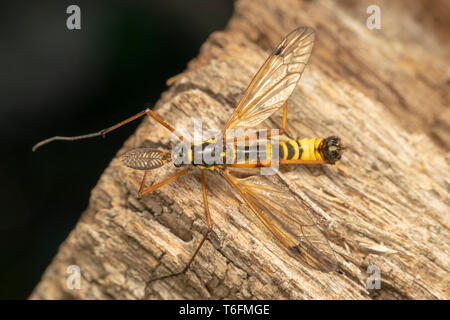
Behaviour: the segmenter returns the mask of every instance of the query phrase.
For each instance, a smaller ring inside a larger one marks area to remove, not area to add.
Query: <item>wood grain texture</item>
[[[89,206],[49,266],[32,294],[30,299],[218,299],[222,298],[257,299],[449,299],[450,276],[450,158],[449,149],[450,128],[448,119],[450,71],[449,45],[442,32],[448,25],[437,22],[440,31],[434,32],[434,24],[426,23],[436,11],[410,2],[344,1],[302,1],[240,0],[235,5],[235,12],[225,31],[213,33],[184,73],[171,80],[171,86],[162,96],[154,110],[177,128],[192,130],[192,117],[203,121],[204,129],[221,128],[231,114],[245,88],[270,51],[286,33],[300,25],[309,25],[316,29],[316,44],[310,63],[289,102],[288,130],[300,137],[339,135],[348,147],[341,162],[334,166],[300,166],[281,169],[281,176],[301,201],[300,214],[308,210],[324,223],[326,233],[339,260],[340,272],[323,273],[304,266],[289,256],[281,245],[257,219],[220,176],[207,172],[209,203],[215,225],[211,234],[187,274],[156,281],[151,279],[183,269],[206,230],[199,172],[194,171],[139,201],[136,196],[142,173],[125,167],[115,157],[92,191]],[[135,134],[126,141],[118,156],[133,147],[143,145],[168,149],[171,145],[168,131],[146,118]],[[382,30],[368,30],[365,25],[367,5],[376,3],[382,8]],[[81,290],[68,290],[66,268],[74,264],[82,268]],[[381,290],[366,289],[367,267],[372,264],[381,268]],[[171,165],[149,173],[148,185],[158,182],[176,171]]]

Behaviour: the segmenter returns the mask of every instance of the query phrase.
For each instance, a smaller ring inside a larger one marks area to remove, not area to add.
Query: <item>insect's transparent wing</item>
[[[281,182],[276,176],[261,178],[263,177],[253,176],[242,179],[229,175],[240,193],[245,195],[243,197],[252,210],[260,219],[289,250],[292,253],[303,262],[312,267],[326,272],[335,270],[337,266],[336,256],[327,239],[321,231],[315,221],[307,210],[301,209],[302,205],[288,189],[275,181]]]
[[[269,117],[277,110],[283,106],[293,91],[305,68],[311,54],[314,43],[315,35],[313,29],[308,27],[299,27],[288,34],[276,48],[269,57],[257,73],[248,87],[231,117],[221,132],[223,133],[228,129],[254,127]]]

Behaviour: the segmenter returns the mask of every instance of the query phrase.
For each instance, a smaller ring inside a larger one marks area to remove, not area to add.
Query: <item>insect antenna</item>
[[[73,141],[103,136],[103,137],[108,133],[134,120],[146,114],[149,109],[147,109],[117,124],[105,129],[93,133],[76,136],[55,136],[44,140],[36,144],[32,148],[33,152],[44,145],[58,140],[69,141]]]
[[[107,132],[107,130],[105,129],[98,132],[76,136],[69,136],[71,137],[65,136],[55,136],[50,138],[44,139],[46,140],[41,141],[33,146],[32,149],[33,153],[35,151],[42,146],[51,142],[58,140],[69,141],[73,141],[85,139],[92,138],[100,136],[104,136]]]
[[[32,151],[35,151],[42,146],[49,143],[57,140],[72,141],[97,137],[100,136],[104,136],[108,133],[132,121],[145,115],[147,115],[151,118],[155,119],[159,123],[170,131],[174,133],[175,129],[150,109],[148,108],[144,110],[119,123],[107,128],[94,133],[87,134],[76,136],[66,137],[68,136],[55,136],[44,140],[36,144],[32,147]],[[183,140],[183,136],[178,136],[178,140]]]

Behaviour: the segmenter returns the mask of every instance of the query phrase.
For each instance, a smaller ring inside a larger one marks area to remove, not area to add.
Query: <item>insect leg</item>
[[[185,168],[177,173],[171,177],[146,189],[142,190],[144,185],[144,181],[146,177],[147,173],[147,170],[144,174],[144,176],[140,186],[139,193],[139,197],[142,197],[165,185],[175,180],[189,171],[189,168]]]
[[[287,118],[288,106],[288,101],[286,101],[283,106],[283,112],[281,128],[279,129],[278,134],[279,135],[286,134],[291,139],[290,134],[286,133]],[[269,131],[267,135],[268,138],[272,136],[271,133],[271,131]]]
[[[49,143],[57,140],[72,141],[84,139],[92,138],[100,136],[104,136],[108,133],[134,120],[146,115],[154,119],[166,128],[172,132],[176,130],[166,122],[153,111],[148,108],[117,124],[105,129],[99,131],[94,133],[87,134],[76,136],[56,136],[43,140],[36,144],[32,147],[32,151],[35,151],[42,146]],[[182,136],[177,137],[181,140],[183,140]]]
[[[283,112],[281,128],[279,130],[277,135],[281,136],[283,134],[286,132],[287,117],[288,105],[288,101],[286,101],[283,106]],[[275,135],[272,135],[272,131],[269,130],[267,133],[267,139]],[[287,136],[291,138],[289,134],[286,133]]]
[[[101,131],[102,135],[104,135],[128,123],[146,114],[147,115],[151,118],[155,119],[155,120],[170,131],[174,133],[175,129],[152,110],[148,108],[139,113],[115,125]],[[183,136],[179,136],[179,140],[183,140]]]
[[[292,138],[291,136],[287,131],[287,124],[288,106],[288,101],[286,101],[283,106],[283,111],[281,128],[279,129],[279,133],[280,137],[283,133],[284,134],[290,138]]]
[[[283,134],[286,129],[287,117],[288,105],[288,101],[286,101],[283,106],[283,113],[282,124],[280,132],[280,135]]]
[[[152,110],[150,109],[146,109],[146,112],[148,116],[154,119],[167,129],[172,132],[175,132],[175,129],[158,115]],[[183,136],[179,135],[181,136],[178,136],[179,140],[183,140]]]
[[[144,188],[146,178],[148,171],[147,169],[144,173],[140,186],[138,193],[140,195],[141,195]]]
[[[206,220],[208,228],[200,243],[192,256],[184,268],[180,272],[173,273],[152,279],[151,282],[164,279],[180,275],[186,272],[189,268],[192,263],[206,240],[212,229],[213,225],[209,208],[207,199],[206,186],[204,171],[205,170],[201,170],[201,180],[203,197],[205,208]]]
[[[204,170],[201,170],[201,181],[202,185],[203,197],[205,208],[206,220],[208,228],[204,236],[191,258],[185,267],[182,272],[185,272],[190,266],[206,240],[212,229],[213,225],[207,199],[206,186]]]

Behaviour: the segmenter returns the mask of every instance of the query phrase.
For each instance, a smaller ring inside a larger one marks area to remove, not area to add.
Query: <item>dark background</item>
[[[53,135],[75,135],[97,131],[116,123],[142,110],[146,104],[154,104],[165,89],[165,81],[184,70],[188,61],[197,55],[200,47],[210,33],[224,28],[232,12],[233,4],[230,0],[93,1],[25,1],[0,5],[0,111],[1,171],[0,198],[1,202],[0,243],[0,299],[27,298],[57,251],[59,246],[73,228],[88,203],[91,189],[126,138],[133,133],[139,121],[111,134],[105,139],[100,138],[75,142],[56,142],[32,153],[31,148],[34,143]],[[81,7],[81,30],[68,30],[66,26],[66,9],[71,3]]]

